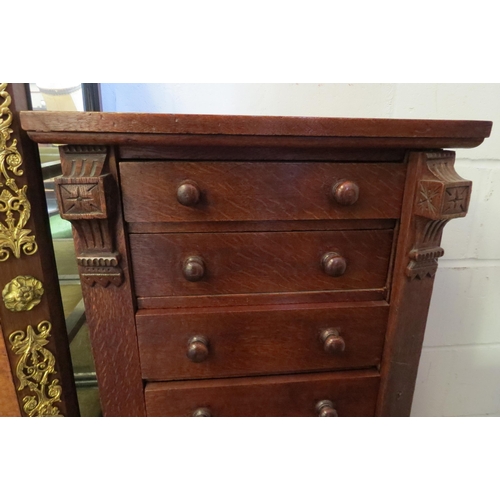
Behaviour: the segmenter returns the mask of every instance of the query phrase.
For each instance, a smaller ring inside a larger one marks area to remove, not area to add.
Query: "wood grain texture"
[[[466,216],[471,183],[460,178],[453,170],[454,152],[412,152],[409,158],[409,170],[395,262],[390,313],[381,369],[381,386],[377,408],[377,416],[410,416],[413,395],[434,281],[434,277],[437,267],[437,258],[443,254],[440,245],[443,228],[446,222],[453,218]]]
[[[121,162],[120,166],[121,186],[123,197],[125,220],[129,222],[233,221],[347,219],[374,219],[397,218],[400,213],[406,168],[404,164],[253,163],[247,162],[145,162],[139,163]],[[350,206],[343,206],[332,198],[332,188],[339,182],[346,179],[359,185],[360,193],[358,201]],[[180,204],[176,194],[179,187],[190,181],[196,183],[201,193],[200,199],[190,207]]]
[[[392,243],[393,230],[370,231],[350,231],[283,233],[235,233],[130,235],[130,241],[136,294],[140,297],[250,293],[289,292],[323,290],[346,290],[380,288],[385,286]],[[336,251],[347,260],[347,269],[344,275],[336,278],[324,274],[321,264],[322,256],[329,251]],[[202,281],[192,282],[186,280],[182,272],[184,260],[193,255],[199,255],[205,261],[206,271]]]
[[[319,410],[328,415],[405,415],[409,413],[434,273],[442,250],[439,245],[444,222],[433,217],[436,208],[450,218],[465,213],[471,188],[439,162],[423,165],[421,155],[444,148],[477,147],[490,134],[491,122],[467,121],[411,120],[80,113],[24,113],[21,122],[34,142],[105,146],[114,150],[112,169],[114,183],[124,191],[125,224],[119,194],[109,204],[118,208],[118,222],[109,229],[118,242],[125,282],[115,290],[84,286],[101,391],[107,415],[146,414],[172,416],[208,415],[221,416],[316,416]],[[338,253],[347,264],[344,275],[330,278],[322,270],[322,258],[329,252]],[[341,321],[342,339],[330,342],[336,358],[327,357],[318,330],[335,331],[334,319]],[[142,376],[152,379],[197,377],[192,381],[149,382],[144,393]],[[340,207],[333,201],[332,186],[340,180],[349,181],[337,196]],[[141,347],[140,366],[135,325],[136,305]],[[360,370],[361,365],[374,366],[381,361],[382,369]],[[198,363],[189,362],[186,351],[191,338],[191,355]],[[385,321],[388,325],[381,360],[380,356]],[[362,302],[390,300],[390,306]],[[319,401],[332,401],[321,410],[316,409]],[[179,190],[179,185],[188,179],[192,184]],[[296,374],[301,370],[322,372]],[[382,384],[376,408],[380,379]],[[314,336],[315,346],[307,342]]]
[[[82,250],[77,256],[77,261],[81,278],[88,286],[120,286],[122,279],[122,271],[120,265],[120,255],[115,248],[113,235],[110,226],[110,220],[113,216],[115,211],[114,206],[116,198],[115,191],[116,187],[111,175],[104,172],[108,148],[100,146],[61,146],[60,151],[62,171],[63,175],[55,179],[57,198],[61,218],[69,221],[78,233]]]
[[[146,403],[148,416],[176,416],[180,417],[191,416],[197,408],[208,408],[214,417],[313,417],[318,416],[316,405],[319,401],[328,399],[333,402],[339,416],[354,417],[373,417],[380,375],[375,371],[359,371],[349,372],[261,377],[251,377],[239,379],[175,382],[153,382],[146,385]]]
[[[184,308],[193,309],[203,307],[240,306],[263,305],[270,305],[303,304],[307,303],[344,302],[375,301],[386,300],[388,288],[379,288],[381,289],[318,291],[278,293],[232,294],[154,297],[137,297],[138,309],[169,309]]]
[[[97,285],[91,286],[82,279],[82,289],[99,387],[102,411],[105,416],[145,416],[143,385],[141,376],[134,315],[136,308],[133,295],[130,275],[128,251],[121,211],[120,196],[115,194],[114,217],[109,221],[117,251],[120,255],[123,272],[123,283],[119,286],[104,287]],[[113,151],[111,151],[109,159],[105,167],[105,173],[109,173],[115,183],[118,175]],[[77,255],[81,254],[86,248],[86,244],[74,228],[73,233]]]
[[[150,380],[178,380],[315,371],[322,371],[352,368],[375,367],[380,363],[388,312],[388,303],[377,303],[297,305],[290,306],[232,307],[171,311],[139,311],[136,318],[143,378]],[[333,354],[325,353],[321,332],[328,328],[335,328],[340,331],[346,345],[344,352]],[[187,348],[189,339],[199,334],[208,340],[208,355],[204,361],[195,364],[187,357]]]
[[[126,225],[128,234],[139,233],[170,233],[177,232],[181,233],[220,232],[255,232],[278,231],[325,231],[367,229],[393,229],[396,225],[397,220],[393,219],[365,219],[361,220],[349,219],[335,219],[333,220],[279,221],[238,221],[180,222],[169,223],[161,222],[133,222]]]
[[[165,137],[164,142],[156,144],[154,136],[150,139],[156,145],[118,145],[119,157],[123,160],[206,160],[291,161],[367,162],[403,162],[406,153],[403,148],[395,149],[379,149],[367,147],[357,149],[337,147],[332,148],[332,140],[325,137],[317,137],[299,138],[298,143],[285,137],[217,136],[188,136],[170,135]]]
[[[169,142],[173,148],[181,142],[187,152],[187,143],[193,148],[190,154],[185,153],[174,154],[173,150],[165,158],[178,159],[253,160],[329,160],[334,161],[338,159],[335,149],[359,149],[408,150],[412,149],[469,148],[476,147],[484,141],[483,137],[462,138],[448,137],[413,138],[395,137],[382,138],[370,137],[295,137],[271,136],[267,137],[257,136],[214,136],[210,135],[188,136],[183,135],[173,136],[156,134],[60,132],[43,132],[29,131],[29,137],[34,141],[42,144],[51,143],[82,145],[119,145],[125,143],[129,145],[163,147]],[[287,155],[282,154],[284,148],[289,149],[293,143],[301,143],[301,150]],[[159,149],[154,159],[164,159]],[[362,154],[358,161],[367,157]],[[263,144],[267,144],[263,150]]]
[[[316,137],[327,136],[364,138],[362,137],[383,138],[390,137],[413,138],[433,138],[437,137],[478,138],[483,139],[489,135],[491,128],[491,122],[483,121],[419,120],[400,119],[303,117],[263,116],[239,116],[160,114],[81,112],[47,112],[42,114],[34,112],[25,112],[22,117],[22,125],[25,130],[111,133],[172,134],[247,135],[311,136]]]

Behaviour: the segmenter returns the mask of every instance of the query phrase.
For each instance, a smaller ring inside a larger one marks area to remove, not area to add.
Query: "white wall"
[[[500,84],[102,84],[103,110],[179,113],[281,115],[493,120],[494,124],[492,136],[476,149],[457,151],[456,169],[460,175],[473,181],[473,193],[468,218],[451,221],[445,228],[443,243],[446,253],[440,260],[424,343],[412,413],[416,416],[469,416],[500,415],[500,228],[498,222],[500,212]]]

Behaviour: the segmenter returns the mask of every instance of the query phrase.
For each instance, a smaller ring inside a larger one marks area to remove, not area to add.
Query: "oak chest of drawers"
[[[35,142],[64,144],[61,149],[63,176],[56,180],[60,215],[73,223],[76,248],[104,415],[117,416],[400,416],[409,414],[437,261],[443,253],[440,243],[443,227],[449,219],[466,216],[472,185],[455,173],[453,148],[478,146],[490,132],[491,122],[316,118],[22,112],[22,125]]]

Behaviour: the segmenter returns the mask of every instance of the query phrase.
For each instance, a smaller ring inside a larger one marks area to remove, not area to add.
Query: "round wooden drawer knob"
[[[330,276],[335,277],[341,276],[345,273],[347,264],[345,258],[339,254],[335,252],[328,252],[323,256],[322,261],[322,267],[324,272]]]
[[[209,409],[207,408],[199,408],[195,410],[192,415],[194,417],[212,417],[212,415]]]
[[[355,204],[359,197],[359,187],[355,182],[347,180],[343,180],[335,184],[332,188],[332,197],[338,204],[346,206]]]
[[[184,261],[183,268],[183,274],[186,280],[193,282],[199,281],[204,277],[205,273],[205,264],[202,258],[198,256],[190,256]]]
[[[345,343],[344,339],[340,335],[340,331],[335,328],[326,328],[321,334],[321,339],[323,343],[324,351],[330,354],[335,354],[342,353],[345,349]]]
[[[199,363],[205,361],[208,357],[209,354],[208,339],[203,336],[195,336],[190,338],[188,342],[187,356],[192,362]]]
[[[338,414],[334,407],[334,405],[332,401],[328,400],[322,400],[317,403],[316,408],[319,417],[338,417]]]
[[[196,205],[199,201],[201,194],[200,190],[196,183],[192,181],[185,181],[177,188],[177,199],[179,203],[185,206],[192,206]]]

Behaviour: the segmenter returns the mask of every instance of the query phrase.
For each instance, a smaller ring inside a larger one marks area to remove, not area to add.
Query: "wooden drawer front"
[[[140,311],[136,318],[143,379],[162,380],[214,378],[230,376],[272,374],[353,368],[374,367],[380,363],[388,313],[388,305],[383,302],[350,304],[336,304],[255,307],[223,308],[171,311]]]
[[[239,233],[141,234],[130,234],[131,251],[137,297],[148,297],[176,295],[202,295],[277,292],[291,292],[313,290],[343,290],[383,288],[386,283],[393,234],[393,230],[363,230],[359,231],[324,231]],[[346,267],[343,275],[335,277],[326,274],[322,264],[324,256],[333,252],[345,259]],[[204,271],[199,281],[189,281],[185,276],[185,267],[192,257],[202,258]]]
[[[237,162],[173,162],[124,163],[120,164],[121,183],[125,218],[127,222],[233,221],[338,219],[365,218],[371,219],[399,218],[401,208],[406,168],[404,164],[273,163]],[[359,197],[353,205],[342,205],[332,197],[332,187],[345,179],[354,183],[359,187]],[[186,207],[178,201],[177,195],[179,187],[188,180],[194,182],[199,192],[198,202]]]
[[[196,410],[204,408],[214,417],[310,417],[319,416],[316,407],[318,402],[327,400],[332,402],[339,416],[353,417],[374,416],[379,380],[377,371],[360,371],[320,374],[296,375],[217,380],[151,383],[146,385],[145,395],[147,416],[192,416]]]

